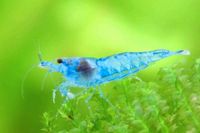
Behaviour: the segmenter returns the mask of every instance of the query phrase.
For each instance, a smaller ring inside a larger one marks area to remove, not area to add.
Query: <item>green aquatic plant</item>
[[[95,92],[88,104],[83,101],[93,92],[91,91],[79,97],[77,97],[65,103],[58,109],[56,113],[50,113],[44,112],[43,119],[44,126],[42,131],[49,133],[97,133],[105,132],[110,133],[128,133],[137,132],[141,133],[158,132],[168,133],[175,132],[182,132],[193,133],[200,132],[200,59],[197,59],[193,65],[188,67],[183,63],[178,63],[168,67],[161,68],[156,77],[156,78],[151,81],[136,80],[135,78],[130,78],[120,81],[114,82],[112,86],[104,90],[107,97],[111,102],[113,106],[99,96],[99,91]]]

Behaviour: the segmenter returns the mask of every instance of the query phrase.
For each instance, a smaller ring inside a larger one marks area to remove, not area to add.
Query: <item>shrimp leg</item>
[[[93,89],[92,93],[85,101],[86,104],[88,104],[91,99],[97,91],[98,91],[100,98],[101,98],[106,102],[113,107],[114,107],[112,103],[106,98],[103,92],[100,87],[101,86],[96,87],[99,89],[93,88],[91,89]],[[89,104],[88,109],[90,109],[91,108]]]
[[[101,98],[107,102],[108,103],[109,103],[107,98],[105,96],[103,92],[99,86],[98,85],[98,90],[100,98]],[[88,103],[97,91],[97,89],[95,88],[93,88],[93,92],[92,93],[85,101],[87,103]]]
[[[91,88],[93,89],[92,93],[85,101],[87,104],[89,102],[96,92],[96,89],[95,88]]]
[[[98,86],[98,90],[101,98],[107,102],[107,103],[113,107],[114,107],[112,103],[107,99],[102,90],[100,87],[101,86]]]
[[[130,78],[137,80],[136,81],[142,82],[142,78],[141,80],[138,76],[134,75]]]
[[[74,94],[72,94],[72,93],[68,91],[71,86],[72,88],[72,85],[67,81],[66,81],[62,83],[57,87],[53,90],[53,102],[55,103],[56,92],[59,91],[60,91],[61,95],[67,97],[65,98],[70,99],[74,98]]]
[[[101,98],[111,106],[109,107],[113,107],[111,108],[117,113],[115,114],[119,115],[119,111],[112,103],[111,101],[110,103],[110,100],[106,98],[101,88],[99,87],[101,86],[98,86],[98,90]]]

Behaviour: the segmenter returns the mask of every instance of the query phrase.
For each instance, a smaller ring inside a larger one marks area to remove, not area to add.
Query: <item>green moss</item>
[[[200,58],[190,67],[188,67],[184,64],[176,64],[170,67],[161,68],[156,77],[156,79],[151,79],[153,80],[148,82],[135,80],[135,77],[112,83],[114,87],[105,89],[105,91],[109,89],[109,92],[105,92],[108,98],[114,106],[112,106],[101,97],[99,95],[97,91],[87,105],[84,101],[89,96],[86,94],[70,101],[65,104],[55,113],[44,113],[44,127],[42,131],[50,133],[87,133],[91,132],[98,133],[104,132],[111,133],[128,133],[137,132],[141,133],[156,132],[162,132],[166,133],[171,132],[200,132]]]

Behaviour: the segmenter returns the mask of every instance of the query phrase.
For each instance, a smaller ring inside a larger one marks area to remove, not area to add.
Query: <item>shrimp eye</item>
[[[57,59],[57,63],[59,63],[59,64],[63,62],[63,60],[61,59]]]

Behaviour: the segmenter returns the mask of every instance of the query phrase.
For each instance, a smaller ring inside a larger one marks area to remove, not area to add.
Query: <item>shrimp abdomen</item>
[[[189,52],[181,50],[180,51],[174,52],[167,50],[153,50],[155,51],[139,52],[130,52],[122,53],[102,58],[97,59],[96,63],[98,67],[99,71],[99,74],[103,80],[102,82],[111,81],[111,80],[120,79],[129,75],[137,72],[147,67],[152,63],[160,60],[164,58],[168,57],[172,55],[179,54],[184,54]]]

